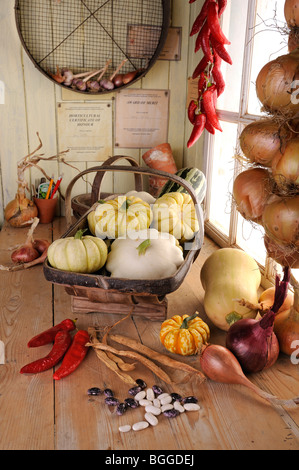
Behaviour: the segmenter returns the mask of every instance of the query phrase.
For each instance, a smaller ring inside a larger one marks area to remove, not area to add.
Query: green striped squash
[[[206,180],[205,176],[199,169],[195,168],[191,168],[187,167],[179,170],[174,174],[187,181],[192,187],[197,197],[199,205],[203,200],[206,193]],[[162,187],[161,193],[160,191],[159,197],[167,193],[172,192],[179,192],[188,193],[188,191],[182,186],[178,183],[170,180]]]

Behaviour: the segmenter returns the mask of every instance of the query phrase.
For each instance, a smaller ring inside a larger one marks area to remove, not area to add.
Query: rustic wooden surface
[[[91,349],[82,365],[71,375],[60,381],[52,381],[53,370],[35,375],[22,375],[18,372],[23,365],[48,353],[49,345],[29,350],[27,343],[31,337],[67,317],[75,318],[71,311],[71,299],[62,286],[53,286],[44,278],[41,265],[28,270],[13,272],[0,271],[0,338],[5,344],[5,364],[0,366],[0,450],[7,450],[219,450],[251,450],[264,449],[299,450],[299,410],[291,411],[280,407],[274,408],[266,402],[241,386],[225,385],[207,381],[200,385],[193,379],[174,387],[166,386],[146,368],[137,363],[131,376],[144,379],[150,387],[156,383],[168,391],[174,391],[184,395],[194,395],[198,397],[201,408],[200,412],[187,412],[172,420],[160,415],[158,426],[141,431],[122,434],[117,430],[120,424],[139,422],[143,417],[142,409],[130,410],[122,417],[112,413],[104,403],[104,396],[92,397],[87,396],[87,389],[94,386],[111,388],[120,399],[127,398],[129,386],[121,382],[99,360]],[[202,251],[179,289],[168,296],[168,315],[179,314],[191,314],[197,309],[206,320],[202,306],[203,292],[199,278],[201,266],[208,255],[217,247],[206,238]],[[278,361],[270,370],[250,376],[251,380],[264,390],[283,398],[290,398],[299,394],[299,367],[291,363],[288,357],[281,355]],[[129,336],[158,351],[168,353],[159,342],[160,322],[134,316],[115,327],[113,332]],[[10,262],[11,249],[25,240],[27,229],[14,229],[5,225],[0,233],[0,263],[6,265]],[[77,314],[77,328],[111,325],[120,319],[120,315],[104,314]],[[39,225],[34,236],[55,240],[64,230],[64,219],[56,219],[53,225]],[[211,325],[211,342],[224,344],[226,334]],[[179,358],[198,368],[198,357],[183,359]]]

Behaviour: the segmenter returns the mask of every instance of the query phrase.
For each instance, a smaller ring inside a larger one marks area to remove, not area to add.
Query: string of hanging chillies
[[[193,128],[187,144],[188,148],[192,147],[202,134],[205,129],[210,133],[214,134],[216,130],[222,131],[216,111],[216,106],[217,98],[224,92],[225,86],[225,82],[221,70],[221,66],[222,60],[232,65],[232,60],[225,47],[231,43],[225,36],[221,28],[220,19],[227,5],[227,0],[205,0],[202,8],[194,22],[190,34],[191,37],[197,35],[195,43],[195,53],[202,49],[203,56],[193,72],[192,79],[198,79],[198,96],[197,100],[191,100],[188,107],[188,119],[193,124]],[[196,0],[189,0],[190,5]]]

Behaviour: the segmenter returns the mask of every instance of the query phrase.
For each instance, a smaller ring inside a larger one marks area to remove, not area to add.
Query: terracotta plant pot
[[[51,223],[53,220],[55,215],[57,202],[57,198],[49,199],[45,199],[33,197],[34,201],[38,209],[38,215],[41,224]]]

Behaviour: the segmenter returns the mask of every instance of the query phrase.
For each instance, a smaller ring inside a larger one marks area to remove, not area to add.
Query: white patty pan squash
[[[200,276],[202,285],[205,291],[204,300],[204,308],[207,315],[214,325],[223,330],[227,331],[232,323],[242,318],[256,318],[256,311],[240,305],[239,300],[244,299],[254,304],[258,303],[258,291],[261,281],[261,274],[257,263],[252,257],[242,250],[233,248],[223,248],[216,251],[206,259],[202,267]]]
[[[105,242],[101,239],[89,235],[83,236],[84,231],[78,230],[74,237],[68,237],[55,240],[49,247],[47,254],[50,265],[55,268],[67,271],[81,273],[92,273],[97,271],[103,267],[107,259],[108,250]]]
[[[113,199],[100,202],[94,211],[90,212],[87,217],[89,228],[92,234],[93,234],[100,238],[109,238],[113,239],[126,236],[127,232],[132,231],[137,231],[148,228],[152,220],[152,211],[150,205],[138,197],[122,195]]]
[[[167,232],[175,236],[178,240],[182,241],[191,240],[199,229],[199,224],[197,218],[193,201],[190,195],[186,193],[176,192],[171,192],[165,194],[157,199],[152,208],[153,210],[153,218],[152,227],[162,232]]]
[[[175,273],[184,260],[182,250],[177,241],[172,235],[161,233],[154,229],[148,229],[132,234],[126,238],[117,239],[111,243],[111,250],[108,255],[106,266],[112,277],[131,279],[159,279],[171,276]]]

